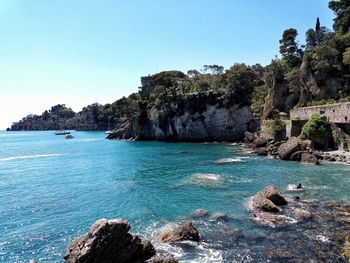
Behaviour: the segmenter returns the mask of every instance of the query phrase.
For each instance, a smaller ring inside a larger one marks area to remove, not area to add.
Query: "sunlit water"
[[[139,234],[143,237],[153,239],[162,227],[171,222],[180,222],[184,220],[193,219],[203,237],[203,241],[197,246],[169,246],[157,244],[157,248],[166,250],[185,262],[265,262],[253,250],[265,245],[257,243],[255,247],[240,248],[239,250],[222,236],[223,223],[207,220],[200,220],[192,218],[193,211],[200,208],[213,212],[224,212],[230,219],[224,227],[239,227],[246,234],[252,233],[264,235],[265,231],[274,231],[257,226],[246,207],[247,199],[269,184],[274,184],[285,190],[288,185],[300,182],[307,187],[308,197],[324,201],[332,199],[350,201],[350,166],[340,165],[327,165],[315,166],[272,160],[243,153],[238,146],[218,144],[111,141],[104,139],[105,134],[100,132],[74,132],[75,139],[67,140],[62,136],[56,136],[51,132],[0,132],[0,262],[25,262],[33,258],[41,262],[63,262],[62,258],[67,247],[72,240],[85,232],[92,223],[101,218],[124,218],[132,224],[132,232]],[[234,158],[233,163],[221,164],[216,161],[226,158]],[[304,238],[319,238],[314,236]]]

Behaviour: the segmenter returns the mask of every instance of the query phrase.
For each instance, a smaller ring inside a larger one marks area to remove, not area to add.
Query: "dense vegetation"
[[[299,138],[304,140],[307,139],[311,140],[314,144],[316,148],[322,149],[332,145],[334,144],[334,139],[332,129],[330,124],[325,117],[321,117],[320,115],[314,113],[308,121],[304,126],[300,135]]]
[[[276,57],[270,64],[264,67],[259,64],[250,66],[238,63],[226,70],[221,65],[204,65],[201,70],[192,69],[185,73],[178,71],[161,72],[149,77],[148,82],[144,83],[142,91],[123,98],[111,104],[102,105],[96,104],[89,105],[77,113],[62,105],[55,106],[41,115],[29,115],[13,125],[11,130],[66,129],[91,130],[107,130],[117,128],[136,117],[140,119],[161,119],[165,113],[184,110],[184,105],[192,105],[191,110],[202,111],[208,104],[215,103],[225,107],[233,104],[250,105],[255,118],[259,120],[277,119],[286,114],[294,107],[320,104],[326,102],[349,101],[350,91],[350,0],[329,1],[329,8],[335,12],[333,31],[323,26],[317,17],[314,29],[310,28],[306,33],[304,46],[297,42],[298,30],[293,28],[286,29],[283,33],[280,42],[280,58]]]

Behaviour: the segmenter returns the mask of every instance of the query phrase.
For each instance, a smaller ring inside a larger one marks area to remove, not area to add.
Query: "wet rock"
[[[179,261],[173,257],[171,256],[164,257],[160,256],[156,256],[152,258],[149,260],[145,262],[150,263],[178,263]]]
[[[259,148],[260,147],[266,147],[268,142],[267,139],[263,138],[258,138],[254,140],[253,143],[255,146],[255,147]]]
[[[160,236],[160,240],[165,243],[168,243],[180,241],[199,241],[200,238],[198,230],[196,229],[192,223],[193,222],[188,222],[181,224],[171,228],[172,229],[167,229],[163,231],[163,232]]]
[[[285,217],[281,215],[269,213],[261,212],[263,213],[254,213],[253,215],[253,219],[259,223],[263,225],[272,227],[273,228],[280,227],[284,226],[287,222]]]
[[[268,212],[275,213],[281,212],[281,209],[277,206],[270,200],[266,198],[260,194],[257,194],[253,199],[253,210],[256,211]]]
[[[272,201],[275,205],[279,206],[283,205],[287,205],[287,202],[277,187],[273,185],[268,185],[261,193],[264,197]]]
[[[198,209],[194,211],[193,214],[195,217],[204,217],[209,215],[209,212],[207,210],[203,209]]]
[[[267,252],[266,253],[270,259],[275,260],[273,261],[284,262],[289,262],[293,257],[292,253],[290,251],[281,249],[281,248],[275,246],[271,246],[267,248]]]
[[[290,157],[290,160],[293,161],[299,161],[301,160],[301,156],[303,152],[304,151],[299,151],[292,153]]]
[[[118,262],[122,263],[131,262],[143,262],[155,255],[155,250],[152,244],[148,241],[141,240],[139,237],[131,234],[129,232],[131,226],[128,222],[117,219],[110,220],[102,219],[95,222],[90,228],[86,235],[78,238],[71,243],[64,257],[64,259],[70,263],[93,263],[98,262],[111,263]]]
[[[281,209],[279,206],[288,204],[286,200],[276,186],[272,185],[268,185],[262,192],[259,192],[253,197],[252,202],[253,210],[255,211],[259,211],[277,213],[281,211]]]
[[[305,146],[302,140],[299,139],[295,137],[291,137],[287,142],[280,145],[278,149],[278,156],[283,160],[290,160],[291,155],[296,152],[305,150]]]
[[[315,155],[315,154],[308,152],[302,152],[301,156],[301,160],[299,160],[303,163],[314,164],[319,164],[319,162],[316,156]]]
[[[304,220],[309,219],[313,216],[312,215],[310,211],[303,209],[294,209],[293,211],[293,215],[298,219]]]
[[[221,212],[216,212],[212,213],[209,217],[210,220],[221,221],[228,221],[229,219],[229,217],[225,214]]]
[[[304,188],[301,183],[299,183],[296,188],[297,189],[303,189]]]
[[[260,156],[265,156],[269,153],[268,152],[266,147],[259,147],[261,148],[256,148],[254,151],[254,153]]]

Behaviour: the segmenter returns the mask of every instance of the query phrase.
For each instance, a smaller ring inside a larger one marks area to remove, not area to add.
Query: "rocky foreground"
[[[253,262],[310,262],[348,262],[350,254],[350,206],[344,203],[333,201],[323,204],[316,200],[307,200],[307,188],[300,184],[292,187],[284,193],[274,185],[270,185],[249,199],[247,207],[250,212],[252,223],[266,230],[263,236],[252,233],[245,233],[240,229],[227,225],[233,219],[222,213],[210,212],[200,208],[193,212],[192,219],[183,223],[173,224],[169,227],[163,228],[151,241],[142,239],[138,236],[129,232],[131,227],[129,223],[123,220],[117,219],[110,220],[102,219],[95,222],[84,236],[79,237],[70,244],[63,258],[69,263],[94,263],[98,262],[115,263],[174,263],[179,262],[170,252],[159,250],[159,243],[167,244],[171,246],[185,246],[190,251],[205,244],[212,242],[220,244],[221,249],[227,249],[227,257],[224,256],[220,262],[229,262],[239,253],[250,253],[245,256],[252,258]],[[194,222],[200,226],[210,224],[216,235],[205,233],[200,233],[201,227],[195,226]]]
[[[275,140],[271,138],[265,138],[256,133],[254,134],[246,131],[244,140],[245,144],[244,148],[250,149],[256,154],[262,156],[268,156],[272,158],[290,161],[295,161],[303,163],[314,164],[319,164],[323,161],[332,162],[338,162],[343,163],[350,164],[350,154],[343,154],[339,152],[324,152],[316,150],[315,149],[312,142],[309,140],[302,140],[296,137],[292,137],[287,140]]]

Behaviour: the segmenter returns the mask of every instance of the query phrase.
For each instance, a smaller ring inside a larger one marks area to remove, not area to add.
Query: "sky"
[[[223,65],[226,69],[237,62],[266,65],[278,54],[279,46],[278,42],[284,30],[292,27],[298,29],[300,42],[303,42],[306,30],[315,26],[316,17],[320,17],[322,25],[332,29],[333,12],[328,9],[328,0],[222,0],[218,1],[206,0],[25,0],[0,0],[0,129],[5,129],[14,122],[29,114],[39,114],[52,106],[61,103],[78,112],[82,107],[95,102],[103,104],[111,102],[137,91],[141,76],[174,69],[186,72],[190,69],[201,69],[204,64],[214,64]]]

